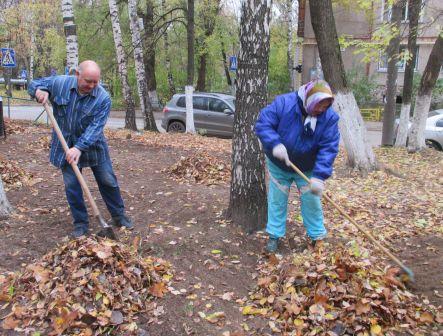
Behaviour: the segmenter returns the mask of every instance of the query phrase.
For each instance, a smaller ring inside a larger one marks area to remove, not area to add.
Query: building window
[[[386,72],[388,67],[388,59],[387,55],[383,52],[384,53],[380,55],[380,58],[378,64],[378,71],[381,72]],[[406,64],[406,60],[404,56],[398,61],[397,65],[399,73],[400,72],[404,72],[405,70]],[[418,71],[419,50],[419,46],[417,46],[416,57],[414,69],[414,71]],[[400,55],[404,55],[407,48],[408,47],[404,45],[400,45],[400,51],[399,49]]]

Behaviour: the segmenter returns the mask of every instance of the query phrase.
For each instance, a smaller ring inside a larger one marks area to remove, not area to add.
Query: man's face
[[[92,70],[86,69],[84,70],[76,73],[76,74],[78,81],[78,90],[80,94],[88,94],[99,84],[100,78],[100,72]]]
[[[313,116],[317,116],[326,111],[330,105],[331,105],[332,101],[331,99],[325,99],[316,104],[316,105],[313,110],[312,113]]]

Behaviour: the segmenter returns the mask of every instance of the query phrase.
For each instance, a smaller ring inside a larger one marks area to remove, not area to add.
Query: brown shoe
[[[320,240],[312,240],[309,247],[310,247],[310,251],[311,250],[314,252],[322,252],[324,248],[324,240],[322,239],[318,239]]]

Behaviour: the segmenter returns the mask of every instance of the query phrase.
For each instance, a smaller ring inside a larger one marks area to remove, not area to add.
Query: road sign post
[[[229,70],[234,71],[238,70],[237,69],[237,57],[235,56],[230,56],[229,61],[230,59],[230,65]]]
[[[4,67],[9,68],[16,67],[16,62],[15,53],[14,49],[10,48],[1,48],[1,65]]]

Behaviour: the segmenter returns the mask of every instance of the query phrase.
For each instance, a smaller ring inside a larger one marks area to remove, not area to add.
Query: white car
[[[442,151],[443,149],[443,108],[438,110],[431,111],[428,113],[428,117],[426,121],[425,132],[425,140],[427,145],[432,148]],[[399,119],[395,119],[395,131],[394,133],[396,138],[399,123]],[[409,121],[409,127],[412,125]]]

